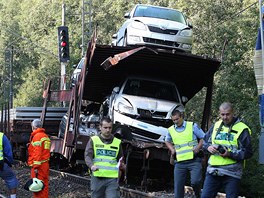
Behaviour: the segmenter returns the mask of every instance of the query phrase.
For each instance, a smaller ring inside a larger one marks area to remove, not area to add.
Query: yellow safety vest
[[[195,158],[194,157],[193,147],[197,145],[197,140],[194,141],[193,138],[193,122],[188,122],[187,120],[186,125],[186,126],[184,130],[180,132],[175,130],[175,129],[174,125],[170,127],[169,128],[168,130],[172,138],[176,152],[176,157],[178,162],[188,160]]]
[[[3,152],[3,135],[4,135],[1,131],[0,134],[0,161],[4,159]]]
[[[100,169],[98,170],[93,172],[93,176],[97,177],[118,178],[117,156],[119,152],[119,148],[121,143],[121,140],[114,138],[111,144],[104,144],[98,136],[92,136],[93,145],[94,151],[94,156],[93,163]]]
[[[241,122],[236,123],[232,126],[231,130],[223,125],[221,126],[222,120],[215,122],[215,124],[213,130],[211,140],[212,138],[212,144],[220,145],[225,146],[230,152],[234,152],[239,149],[238,148],[238,141],[237,141],[244,129],[248,129],[251,135],[251,131],[248,126]],[[215,154],[210,156],[208,163],[212,166],[230,165],[231,164],[237,163],[238,162],[234,160],[226,157],[224,158],[217,153]],[[218,128],[221,127],[221,129]]]

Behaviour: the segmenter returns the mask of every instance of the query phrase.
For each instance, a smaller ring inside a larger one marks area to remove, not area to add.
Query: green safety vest
[[[173,124],[168,130],[172,138],[176,152],[176,157],[178,162],[188,160],[195,158],[194,157],[193,147],[197,145],[197,140],[194,141],[193,138],[193,122],[188,122],[187,120],[185,129],[183,131],[179,132],[176,130]]]
[[[236,123],[232,126],[231,130],[223,125],[221,129],[219,129],[220,126],[222,122],[222,120],[215,122],[215,124],[213,130],[211,140],[212,138],[212,144],[225,146],[230,152],[236,152],[237,149],[238,151],[238,141],[237,141],[244,129],[248,129],[251,135],[251,131],[248,126],[241,122]],[[210,156],[208,163],[212,166],[217,166],[228,165],[237,163],[237,161],[230,158],[225,157],[225,158],[216,153],[216,154]]]
[[[0,134],[0,161],[4,159],[3,152],[3,135],[4,135],[1,131]]]
[[[100,169],[98,170],[93,172],[93,176],[98,177],[117,178],[118,178],[118,172],[119,168],[117,166],[118,162],[117,161],[117,156],[119,152],[119,148],[121,143],[121,140],[114,138],[111,144],[104,144],[98,136],[94,136],[90,138],[92,138],[94,151],[94,156],[93,163]]]

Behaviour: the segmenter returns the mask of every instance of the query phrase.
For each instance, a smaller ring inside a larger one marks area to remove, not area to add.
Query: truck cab
[[[108,99],[108,114],[115,124],[114,133],[118,132],[127,137],[132,137],[132,139],[154,142],[164,142],[168,127],[172,125],[171,119],[170,119],[172,110],[178,105],[183,106],[183,102],[188,102],[186,97],[181,97],[175,83],[168,81],[161,80],[153,78],[130,76],[118,87],[114,87],[112,93]],[[125,133],[132,133],[130,134],[123,134]]]

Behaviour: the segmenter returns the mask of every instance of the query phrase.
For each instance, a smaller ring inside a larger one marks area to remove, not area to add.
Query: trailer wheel
[[[58,153],[53,153],[52,151],[50,159],[50,168],[57,170],[60,170],[65,169],[69,166],[66,158],[62,155]]]

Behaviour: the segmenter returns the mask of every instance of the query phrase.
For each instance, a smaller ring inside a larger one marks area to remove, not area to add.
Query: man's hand
[[[212,145],[210,146],[209,146],[207,150],[211,153],[214,154],[218,153],[220,156],[225,157],[230,157],[230,152],[224,147],[223,147],[225,150],[225,154],[224,152],[223,154],[219,153],[220,152],[216,149],[218,148]]]
[[[36,178],[38,177],[38,169],[34,169],[34,173]]]
[[[212,145],[210,145],[207,149],[211,154],[215,154],[218,153],[217,147],[216,147]]]
[[[175,155],[176,153],[175,149],[171,150],[169,151],[171,151],[171,155]]]
[[[99,170],[99,169],[96,165],[92,165],[91,167],[91,171],[94,171],[92,172]]]
[[[195,147],[193,149],[194,154],[196,154],[201,150],[199,148]]]
[[[119,170],[123,171],[124,173],[126,170],[126,165],[123,161],[123,159],[120,163]]]

